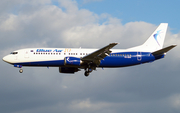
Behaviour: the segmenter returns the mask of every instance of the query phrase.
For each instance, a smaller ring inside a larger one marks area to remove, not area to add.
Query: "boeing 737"
[[[72,74],[81,70],[82,69],[86,70],[85,71],[84,76],[88,76],[90,72],[91,72],[97,68],[107,68],[124,67],[136,65],[144,63],[152,62],[159,59],[164,58],[167,52],[176,46],[177,45],[171,45],[167,47],[163,48],[163,45],[168,25],[168,23],[161,23],[158,27],[147,40],[145,43],[139,46],[134,47],[126,49],[111,49],[119,43],[111,43],[108,45],[100,49],[93,49],[71,48],[30,48],[17,50],[12,52],[8,55],[4,57],[3,56],[3,61],[13,65],[15,67],[20,68],[19,72],[22,73],[23,71],[22,67],[25,66],[38,66],[55,67],[59,67],[59,72],[62,73],[70,73]]]

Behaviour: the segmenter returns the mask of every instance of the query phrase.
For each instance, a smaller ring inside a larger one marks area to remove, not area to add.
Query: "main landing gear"
[[[89,76],[89,72],[87,71],[86,70],[84,74],[86,77]]]
[[[88,74],[94,70],[90,68],[87,69],[86,67],[84,75],[85,75],[86,77],[90,75]]]

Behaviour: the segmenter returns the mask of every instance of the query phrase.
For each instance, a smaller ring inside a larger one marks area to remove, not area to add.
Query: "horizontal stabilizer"
[[[152,53],[154,56],[159,55],[161,55],[167,52],[176,46],[178,45],[172,45],[170,46],[169,46],[165,48],[159,50]]]

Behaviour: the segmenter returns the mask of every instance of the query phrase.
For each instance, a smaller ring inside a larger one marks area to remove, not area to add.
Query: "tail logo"
[[[161,46],[159,42],[159,41],[161,38],[160,34],[163,33],[162,30],[158,30],[160,31],[156,31],[158,32],[152,36],[154,36],[154,38],[158,44],[160,46]]]

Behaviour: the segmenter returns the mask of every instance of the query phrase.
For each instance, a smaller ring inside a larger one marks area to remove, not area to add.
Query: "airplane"
[[[168,25],[168,23],[161,23],[158,27],[150,36],[145,43],[139,46],[134,47],[126,49],[111,49],[119,43],[111,43],[108,45],[100,49],[93,49],[71,48],[29,48],[17,50],[12,52],[8,55],[4,57],[3,56],[3,61],[13,65],[15,67],[20,68],[19,72],[22,73],[23,71],[22,67],[24,66],[51,67],[59,67],[59,72],[62,73],[66,73],[73,74],[76,72],[81,71],[79,70],[84,69],[85,71],[84,75],[89,77],[89,73],[90,73],[97,68],[110,68],[123,67],[132,66],[140,64],[152,62],[159,59],[164,58],[167,52],[176,46],[176,44],[171,45],[167,47],[163,48],[163,45]]]

